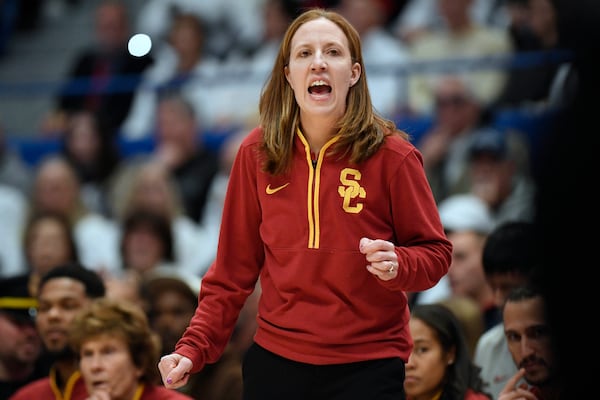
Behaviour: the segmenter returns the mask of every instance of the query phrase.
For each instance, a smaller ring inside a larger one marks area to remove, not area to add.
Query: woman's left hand
[[[393,279],[397,277],[399,264],[394,244],[388,241],[380,239],[361,238],[359,245],[359,249],[362,254],[365,254],[367,262],[369,263],[366,268],[372,274],[385,281]]]

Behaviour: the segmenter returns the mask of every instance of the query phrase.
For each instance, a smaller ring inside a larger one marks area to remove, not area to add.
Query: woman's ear
[[[361,70],[361,66],[358,62],[353,64],[352,69],[352,73],[350,81],[350,87],[354,86],[359,79],[361,75],[362,69]]]
[[[456,354],[456,348],[454,347],[453,346],[451,350],[447,352],[446,356],[447,360],[447,365],[451,365],[455,362]]]
[[[288,65],[285,65],[284,68],[284,75],[286,79],[287,83],[291,85],[290,83],[289,74],[289,69]]]

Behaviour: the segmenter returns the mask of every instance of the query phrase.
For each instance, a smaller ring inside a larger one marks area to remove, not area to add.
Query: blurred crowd
[[[258,99],[280,40],[289,22],[304,8],[317,5],[335,8],[351,22],[360,34],[375,108],[407,131],[423,155],[427,175],[438,203],[454,194],[473,193],[485,201],[496,222],[518,218],[532,220],[535,189],[532,179],[539,131],[517,120],[502,123],[507,110],[546,116],[539,122],[548,124],[554,112],[567,102],[577,81],[569,61],[539,63],[540,59],[514,67],[476,66],[481,59],[516,62],[521,55],[547,53],[560,49],[557,15],[550,0],[510,0],[498,2],[471,0],[437,0],[396,2],[383,0],[293,1],[270,0],[224,1],[159,0],[144,2],[135,13],[122,1],[99,1],[94,10],[93,42],[76,54],[52,109],[39,121],[39,137],[53,137],[59,145],[34,163],[25,161],[18,150],[8,145],[11,132],[0,132],[0,179],[3,209],[7,210],[6,241],[1,253],[0,275],[9,276],[35,269],[23,238],[35,214],[54,211],[67,219],[82,263],[111,277],[121,275],[131,264],[130,246],[143,230],[159,250],[153,263],[171,263],[201,277],[213,258],[219,228],[220,208],[228,171],[239,139],[257,123]],[[139,57],[128,53],[127,43],[133,32],[146,32],[153,40],[151,52]],[[131,214],[142,210],[159,215],[155,223],[131,223]],[[150,144],[146,147],[124,155],[123,142]],[[172,235],[159,231],[162,223]]]
[[[539,123],[552,124],[553,115],[571,102],[578,78],[569,57],[563,57],[557,10],[551,0],[209,0],[147,0],[133,14],[123,1],[98,1],[93,16],[93,42],[76,55],[50,110],[39,123],[39,138],[55,138],[61,145],[32,166],[11,146],[0,122],[0,265],[1,297],[21,297],[34,301],[22,318],[3,321],[5,305],[0,306],[0,337],[5,341],[2,324],[15,323],[21,343],[0,343],[0,394],[7,394],[56,368],[56,356],[68,347],[66,340],[53,350],[60,335],[40,328],[54,307],[68,307],[69,290],[62,301],[52,290],[52,270],[61,267],[55,275],[87,285],[73,267],[96,273],[103,292],[98,297],[82,289],[80,302],[102,297],[130,302],[143,311],[146,317],[114,304],[100,304],[87,313],[133,313],[135,318],[148,318],[149,328],[139,335],[157,334],[162,354],[170,352],[193,314],[201,280],[216,255],[222,207],[229,171],[241,140],[258,121],[258,100],[283,35],[290,21],[307,6],[333,7],[348,19],[360,33],[374,107],[407,131],[420,151],[454,253],[450,271],[433,289],[408,295],[420,321],[417,332],[427,331],[430,318],[441,318],[451,328],[455,317],[460,331],[453,340],[467,348],[453,354],[450,365],[460,362],[462,373],[480,368],[485,391],[497,399],[506,381],[518,371],[506,349],[506,370],[495,372],[497,357],[477,348],[478,340],[491,331],[502,340],[502,306],[508,295],[506,287],[524,283],[532,268],[525,227],[533,223],[536,213],[536,173],[540,130],[518,120],[502,124],[507,112],[545,117]],[[200,374],[182,392],[199,399],[239,399],[241,357],[252,336],[257,303],[253,295],[241,317],[223,359]],[[35,30],[36,7],[43,1],[4,1],[0,2],[0,58],[19,28]],[[139,58],[128,53],[127,42],[134,32],[146,32],[154,42],[150,53]],[[150,147],[133,155],[124,155],[118,144],[125,140],[150,143]],[[83,330],[73,338],[75,351],[99,345],[86,340],[84,316],[76,323]],[[512,251],[521,270],[512,275],[500,266],[514,261],[501,258]],[[490,238],[516,235],[519,239],[491,249]],[[207,131],[225,132],[216,144],[207,140]],[[14,355],[5,345],[30,349]],[[453,315],[426,306],[443,304]],[[62,321],[65,338],[71,318]],[[15,364],[23,373],[15,376],[10,373]],[[63,386],[73,371],[64,369]],[[409,374],[417,362],[413,359],[406,365]],[[507,276],[518,276],[518,282],[501,280]]]

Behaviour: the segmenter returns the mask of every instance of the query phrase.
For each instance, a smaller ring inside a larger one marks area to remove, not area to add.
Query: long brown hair
[[[338,131],[339,139],[332,148],[336,154],[349,155],[351,163],[359,163],[369,158],[380,147],[386,135],[397,134],[408,140],[408,135],[396,128],[394,122],[381,116],[374,110],[368,88],[359,35],[353,26],[340,14],[320,8],[312,8],[299,15],[289,26],[281,43],[271,74],[262,91],[259,105],[260,121],[263,132],[263,140],[262,149],[265,156],[264,171],[274,174],[282,173],[290,168],[293,140],[300,123],[299,118],[300,109],[295,100],[294,94],[285,77],[284,68],[289,63],[292,40],[298,28],[307,22],[321,18],[325,18],[336,24],[344,33],[348,40],[352,63],[360,63],[362,73],[356,84],[351,87],[346,100],[347,107],[344,115],[338,123]]]

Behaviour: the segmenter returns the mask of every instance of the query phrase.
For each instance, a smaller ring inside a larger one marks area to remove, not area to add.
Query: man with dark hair
[[[46,350],[53,360],[49,376],[39,379],[24,386],[12,396],[10,400],[24,400],[34,399],[39,400],[67,398],[66,391],[70,392],[72,397],[85,393],[85,385],[78,371],[77,364],[77,356],[73,353],[68,344],[68,333],[72,320],[78,312],[89,304],[92,299],[105,296],[105,287],[102,278],[95,272],[86,268],[79,264],[65,264],[51,270],[41,278],[38,289],[37,296],[38,307],[36,321],[36,327]]]
[[[500,393],[499,398],[543,399],[548,400],[566,398],[562,396],[561,383],[557,359],[555,355],[552,331],[547,319],[545,297],[534,286],[523,286],[512,290],[507,297],[503,310],[504,329],[509,351],[515,364],[519,369],[517,373],[508,380],[506,385]],[[526,382],[518,383],[523,377]]]
[[[6,399],[18,389],[32,381],[47,375],[48,369],[43,362],[41,340],[35,328],[35,316],[37,301],[28,293],[28,278],[25,274],[12,277],[0,279],[0,399]]]
[[[536,246],[534,232],[534,225],[529,222],[516,221],[507,222],[496,227],[487,238],[482,253],[482,262],[486,279],[493,291],[494,302],[499,309],[503,305],[510,290],[527,283],[530,279],[538,260],[536,256]],[[481,367],[480,375],[487,384],[486,391],[496,398],[510,377],[514,375],[517,371],[507,347],[503,323],[500,322],[482,335],[477,344],[474,357],[475,363]]]

